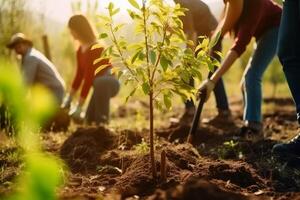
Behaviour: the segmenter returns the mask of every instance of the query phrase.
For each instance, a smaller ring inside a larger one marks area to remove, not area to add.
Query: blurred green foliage
[[[15,125],[17,128],[17,133],[16,135],[19,148],[23,149],[24,155],[22,156],[25,167],[18,179],[18,191],[8,199],[15,200],[27,199],[34,200],[52,200],[56,199],[56,189],[62,183],[61,172],[61,163],[54,157],[42,152],[39,140],[39,128],[41,123],[49,117],[54,110],[54,98],[43,88],[38,86],[28,91],[28,88],[25,88],[19,72],[8,61],[0,60],[0,103],[3,103],[8,106],[15,117]]]

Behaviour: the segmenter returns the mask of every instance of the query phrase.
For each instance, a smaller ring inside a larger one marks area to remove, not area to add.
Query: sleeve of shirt
[[[35,81],[36,75],[38,71],[38,60],[33,57],[29,56],[24,58],[22,65],[22,72],[25,83],[30,86],[31,85],[33,85]]]
[[[258,10],[257,14],[250,15],[244,20],[240,22],[240,25],[236,35],[234,43],[231,49],[237,52],[238,56],[241,56],[244,52],[245,51],[247,46],[250,42],[255,33],[256,30],[260,20],[261,20],[261,16]]]
[[[86,61],[86,66],[83,67],[86,67],[86,72],[84,76],[84,81],[81,92],[80,97],[84,99],[86,98],[93,83],[93,82],[95,75],[95,67],[93,63],[95,59],[99,58],[100,57],[103,50],[104,49],[100,48],[98,49],[90,50],[88,58]]]
[[[79,60],[79,51],[78,49],[76,57],[77,61],[77,67],[75,76],[71,86],[74,91],[77,91],[79,88],[82,82],[83,78],[83,74],[84,74],[82,70],[81,70],[82,68],[78,65],[80,65]]]

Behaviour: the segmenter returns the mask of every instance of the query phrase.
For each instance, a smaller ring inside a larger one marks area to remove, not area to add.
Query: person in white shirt
[[[6,45],[8,49],[13,49],[17,54],[22,56],[22,64],[21,69],[24,80],[27,86],[31,86],[36,84],[40,84],[47,88],[56,98],[58,106],[61,104],[64,96],[65,89],[65,85],[64,81],[59,73],[53,63],[46,58],[43,54],[34,48],[31,40],[26,37],[23,33],[15,33],[11,38],[10,42]]]

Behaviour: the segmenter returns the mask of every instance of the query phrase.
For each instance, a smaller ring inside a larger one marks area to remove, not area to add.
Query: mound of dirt
[[[69,167],[71,171],[75,173],[77,172],[86,173],[91,172],[96,170],[97,165],[99,165],[99,158],[101,154],[105,151],[114,147],[115,143],[115,135],[107,129],[103,127],[92,127],[90,128],[80,128],[69,137],[64,143],[61,148],[60,154],[63,160],[65,160]]]
[[[143,138],[141,133],[133,131],[126,129],[125,130],[121,130],[118,134],[118,148],[122,150],[128,150],[132,148],[133,146],[142,142],[142,138]]]
[[[201,158],[198,163],[195,169],[195,173],[199,177],[210,179],[215,179],[220,180],[227,184],[227,185],[232,184],[242,189],[246,189],[252,192],[256,192],[252,190],[256,190],[265,188],[265,181],[259,177],[256,171],[252,167],[252,166],[247,163],[239,161],[230,161],[212,160]]]
[[[188,144],[182,144],[177,146],[173,145],[168,145],[168,147],[164,150],[166,151],[166,155],[169,161],[174,163],[177,167],[181,169],[185,169],[192,170],[195,165],[200,157],[196,149],[193,148],[192,145]]]
[[[205,180],[199,179],[191,179],[188,181],[183,185],[180,185],[174,188],[167,190],[168,191],[157,190],[155,194],[148,198],[148,200],[191,200],[195,199],[214,200],[244,200],[248,199],[248,198],[242,195],[231,192],[225,191],[221,189],[216,185],[211,182]]]
[[[149,161],[150,160],[150,156],[148,154],[147,156],[143,156],[138,158],[132,162],[132,164],[128,167],[123,175],[118,179],[116,184],[115,185],[116,189],[122,196],[123,197],[127,197],[143,193],[151,192],[155,186],[155,180],[152,178],[151,173],[151,169]]]
[[[132,196],[137,194],[142,196],[151,194],[157,187],[161,188],[166,189],[173,187],[179,184],[184,182],[189,175],[190,177],[192,168],[196,165],[199,155],[195,149],[191,145],[187,144],[178,145],[178,146],[169,143],[157,151],[156,158],[156,166],[158,175],[157,180],[152,179],[152,174],[150,166],[150,155],[139,156],[126,168],[124,173],[121,177],[117,179],[117,182],[114,186],[118,192],[124,197]],[[160,177],[160,156],[159,152],[164,149],[166,153],[166,160],[167,178],[165,182],[163,183],[159,181]],[[124,158],[133,158],[128,155]]]

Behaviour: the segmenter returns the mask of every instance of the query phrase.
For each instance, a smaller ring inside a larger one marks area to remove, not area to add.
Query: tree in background
[[[97,15],[99,11],[99,4],[97,0],[96,1],[94,0],[93,1],[89,0],[85,1],[79,0],[74,0],[76,1],[72,1],[71,6],[73,14],[80,13],[84,14],[86,17],[94,23],[95,23],[97,19]]]
[[[10,39],[11,35],[17,32],[20,32],[24,27],[24,25],[26,13],[24,10],[25,2],[25,0],[8,0],[10,1],[4,0],[0,0],[0,25],[1,29],[0,34],[0,47],[4,47],[9,39]],[[8,51],[7,52],[5,48],[0,48],[0,54],[3,55],[7,55]]]

